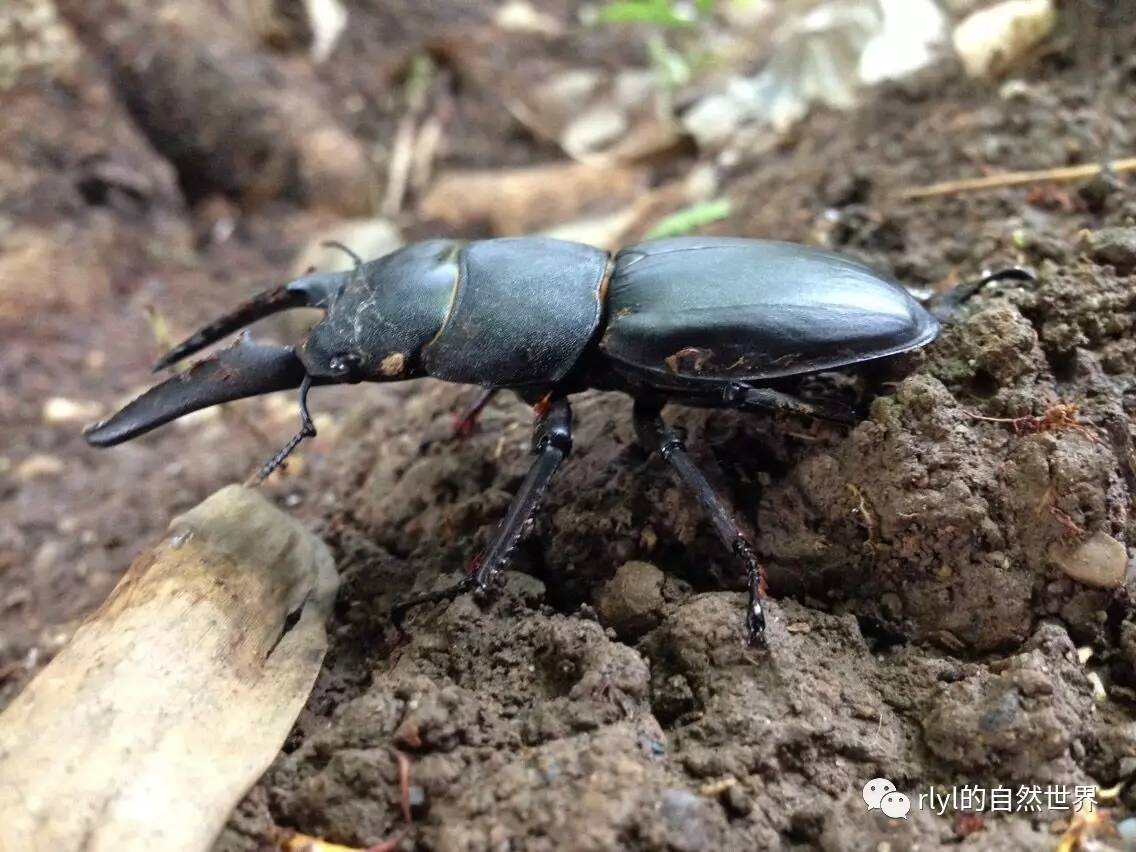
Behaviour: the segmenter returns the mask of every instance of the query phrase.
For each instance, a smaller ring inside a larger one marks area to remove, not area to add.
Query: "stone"
[[[1136,268],[1136,227],[1110,227],[1091,232],[1087,238],[1088,249],[1091,257],[1096,263],[1114,266],[1118,271],[1125,272]]]
[[[1081,583],[1099,588],[1113,589],[1122,585],[1126,575],[1128,560],[1127,547],[1113,537],[1098,530],[1083,541],[1071,544],[1055,543],[1049,547],[1049,558],[1069,576]]]
[[[969,15],[956,26],[952,36],[955,51],[968,75],[972,77],[998,76],[1008,71],[1031,50],[1043,41],[1053,29],[1057,15],[1053,0],[1004,0],[999,3],[978,10]]]

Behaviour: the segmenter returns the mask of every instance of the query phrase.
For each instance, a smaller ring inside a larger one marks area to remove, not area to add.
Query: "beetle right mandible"
[[[311,306],[327,312],[298,348],[241,341],[154,387],[85,434],[96,447],[121,443],[194,410],[235,399],[299,386],[302,429],[262,470],[265,476],[305,437],[316,434],[306,407],[308,388],[317,384],[396,381],[430,376],[448,381],[514,391],[535,407],[534,462],[475,570],[448,591],[413,599],[397,609],[485,586],[507,561],[572,444],[569,395],[593,387],[632,395],[636,433],[647,450],[660,452],[705,511],[715,531],[748,579],[747,638],[754,643],[763,636],[766,620],[764,571],[728,504],[711,487],[675,433],[660,417],[664,403],[788,412],[840,421],[852,421],[852,412],[780,390],[784,380],[887,358],[924,346],[938,335],[939,320],[983,283],[997,277],[1030,278],[1017,268],[999,272],[925,307],[895,281],[847,257],[795,244],[734,238],[685,237],[644,242],[612,255],[590,246],[544,238],[509,238],[477,241],[431,240],[411,245],[346,272],[309,275],[263,293],[194,334],[160,360],[160,370],[262,317],[291,307]]]

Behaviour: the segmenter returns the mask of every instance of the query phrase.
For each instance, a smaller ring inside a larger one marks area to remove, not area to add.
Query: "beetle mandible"
[[[114,415],[84,431],[90,444],[102,447],[126,441],[192,411],[231,400],[291,388],[300,388],[301,431],[262,469],[262,479],[304,438],[316,434],[306,404],[311,385],[407,380],[427,376],[488,389],[511,389],[536,408],[532,465],[475,570],[449,590],[409,600],[398,609],[483,587],[506,563],[572,444],[569,395],[590,388],[625,392],[633,397],[635,431],[644,448],[661,454],[707,514],[715,532],[745,573],[748,591],[745,625],[750,644],[763,638],[766,622],[764,571],[727,502],[714,491],[660,411],[665,403],[779,411],[850,422],[850,411],[779,390],[782,380],[889,358],[927,345],[956,305],[990,279],[1032,277],[1020,269],[1002,270],[924,306],[895,281],[847,257],[798,244],[737,238],[680,237],[639,243],[612,254],[587,245],[534,237],[471,241],[438,239],[415,243],[344,272],[311,274],[261,293],[182,342],[158,362],[159,371],[258,319],[292,307],[317,307],[326,312],[298,347],[256,344],[244,339],[150,389]]]

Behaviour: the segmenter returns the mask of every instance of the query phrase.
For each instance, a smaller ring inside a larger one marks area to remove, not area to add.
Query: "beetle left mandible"
[[[297,306],[319,307],[326,313],[297,348],[241,341],[158,385],[84,433],[91,444],[102,447],[126,441],[192,411],[231,400],[288,388],[301,388],[302,430],[262,471],[269,474],[303,438],[315,434],[305,405],[308,388],[320,384],[399,381],[427,376],[487,388],[478,406],[496,389],[513,389],[537,411],[532,466],[475,570],[449,591],[400,604],[398,619],[408,606],[484,586],[505,564],[571,446],[570,395],[591,388],[624,392],[633,397],[636,432],[648,451],[658,451],[705,510],[715,532],[744,573],[749,593],[745,630],[750,643],[761,641],[766,627],[765,573],[729,505],[712,488],[660,413],[664,404],[776,411],[851,423],[853,412],[781,391],[782,380],[888,358],[926,345],[938,335],[941,319],[987,280],[1031,277],[1020,269],[1007,270],[924,306],[894,281],[847,257],[795,244],[747,239],[683,237],[640,243],[612,255],[589,246],[543,238],[512,238],[477,241],[435,240],[416,243],[345,272],[313,274],[262,293],[192,336],[158,361],[160,370],[265,316]]]

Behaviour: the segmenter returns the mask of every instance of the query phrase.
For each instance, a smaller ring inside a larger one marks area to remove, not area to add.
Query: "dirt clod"
[[[1090,233],[1087,239],[1090,255],[1096,263],[1112,265],[1120,272],[1126,273],[1136,269],[1136,226],[1104,228]]]
[[[658,624],[664,604],[662,591],[665,575],[654,565],[644,562],[628,562],[620,566],[613,577],[599,592],[597,604],[599,613],[603,622],[614,629],[623,641],[634,640]]]

